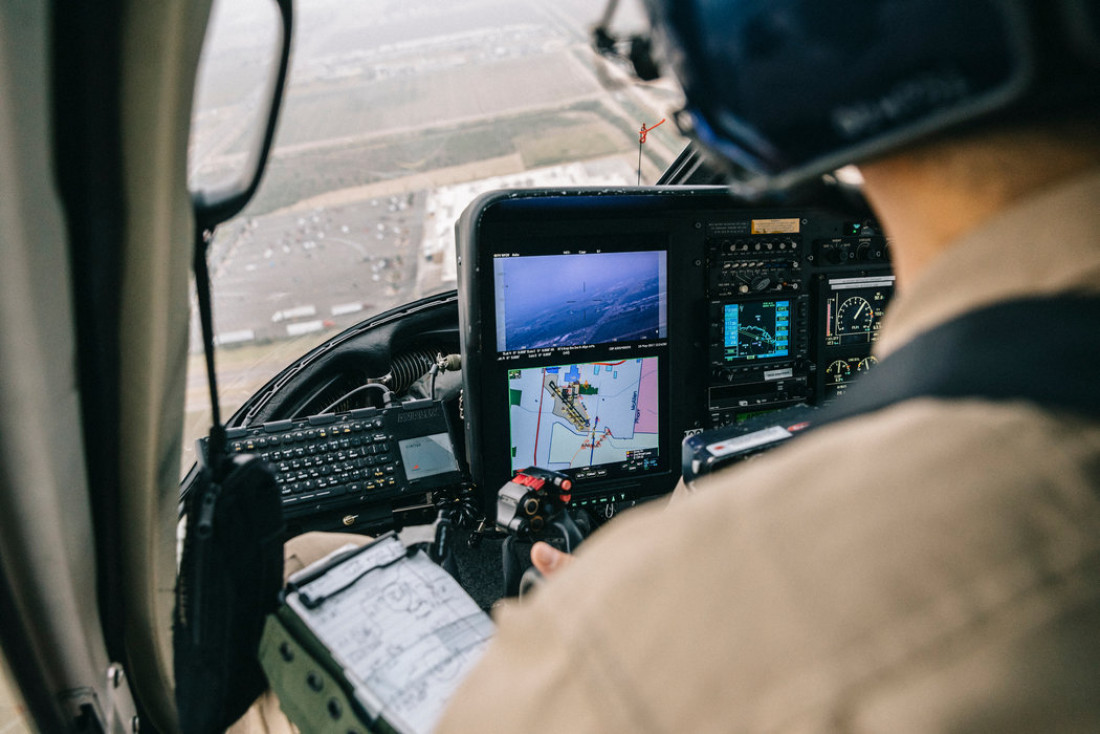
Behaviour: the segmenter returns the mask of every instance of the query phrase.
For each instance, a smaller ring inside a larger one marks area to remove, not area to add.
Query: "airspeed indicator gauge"
[[[892,293],[892,278],[866,278],[831,280],[826,284],[833,290],[826,292],[820,306],[823,310],[824,346],[831,347],[870,344],[876,340],[881,327],[886,307]],[[848,358],[849,365],[855,370],[860,358]],[[868,283],[864,288],[859,283]]]
[[[841,303],[838,309],[836,319],[836,331],[839,336],[862,334],[867,334],[871,332],[875,316],[873,307],[865,298],[858,296],[852,296]]]

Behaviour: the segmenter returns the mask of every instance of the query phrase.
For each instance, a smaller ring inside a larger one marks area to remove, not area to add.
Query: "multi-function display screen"
[[[492,290],[481,301],[491,309],[493,330],[485,342],[490,348],[488,373],[494,385],[490,405],[508,416],[485,430],[508,463],[502,468],[515,472],[531,466],[569,473],[576,480],[633,478],[668,470],[668,459],[660,450],[668,441],[667,375],[669,355],[669,318],[668,251],[639,239],[618,237],[582,249],[553,238],[519,241],[511,252],[496,250],[491,255]]]
[[[666,254],[662,251],[639,251],[494,258],[494,301],[496,317],[496,347],[498,352],[507,352],[662,339],[667,336],[667,295]]]
[[[398,441],[398,446],[408,479],[412,481],[440,474],[459,470],[450,437],[447,432]]]
[[[614,464],[625,470],[644,470],[656,466],[660,435],[659,424],[658,357],[633,357],[615,360],[511,369],[508,373],[509,414],[513,472],[533,465],[557,471]]]
[[[725,362],[745,362],[776,357],[786,357],[790,355],[791,317],[791,300],[768,300],[728,304],[724,305],[722,315],[723,353]]]

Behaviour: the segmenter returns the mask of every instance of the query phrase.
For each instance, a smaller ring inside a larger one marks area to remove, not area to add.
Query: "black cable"
[[[448,512],[455,525],[462,527],[480,522],[483,518],[481,509],[473,492],[467,488],[456,491],[440,491],[433,498],[433,505],[440,512]]]
[[[601,32],[610,37],[608,29],[616,12],[620,0],[608,0],[603,13],[594,31]]]
[[[383,391],[383,407],[392,401],[392,391],[385,386],[379,383],[369,383],[358,387],[346,393],[319,413],[321,415],[326,414],[333,410],[339,405],[354,396],[369,389],[376,388]]]
[[[430,378],[430,398],[435,401],[435,386],[438,373],[449,371],[458,371],[461,367],[461,356],[457,354],[452,354],[444,355],[440,353],[436,355],[436,360],[429,370]]]
[[[434,401],[436,397],[436,381],[440,368],[438,364],[433,364],[429,370],[430,380],[430,398]]]

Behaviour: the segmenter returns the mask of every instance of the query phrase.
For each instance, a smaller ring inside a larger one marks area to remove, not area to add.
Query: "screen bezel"
[[[482,279],[478,286],[478,303],[482,349],[479,356],[481,394],[479,404],[484,415],[499,417],[480,426],[481,461],[486,481],[502,483],[529,464],[512,466],[512,441],[508,378],[509,370],[598,362],[604,360],[657,356],[658,455],[650,467],[629,469],[616,463],[572,468],[561,472],[575,479],[576,496],[602,492],[614,481],[631,481],[668,474],[678,459],[661,450],[671,445],[669,382],[671,357],[667,335],[672,288],[668,233],[648,231],[629,235],[618,234],[572,233],[566,236],[542,233],[494,237],[492,246],[483,248],[476,256]],[[517,257],[537,257],[627,252],[664,252],[664,320],[666,338],[517,350],[498,351],[497,295],[494,262],[499,259]]]

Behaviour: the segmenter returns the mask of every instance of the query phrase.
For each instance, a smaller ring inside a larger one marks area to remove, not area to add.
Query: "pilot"
[[[597,532],[572,559],[538,545],[535,560],[550,578],[531,598],[498,613],[499,631],[482,662],[458,690],[438,732],[1023,731],[1100,731],[1100,420],[1097,412],[1026,395],[982,395],[980,389],[960,396],[917,395],[812,431],[764,457],[711,477],[696,492],[665,507],[631,512]],[[876,349],[880,362],[920,359],[906,348],[934,330],[1005,305],[1059,301],[1072,312],[1095,309],[1100,290],[1100,127],[1097,113],[1100,10],[1088,2],[818,1],[721,2],[650,1],[701,143],[731,160],[740,190],[787,187],[849,162],[859,164],[866,195],[890,237],[898,288]],[[1058,320],[980,329],[985,340],[1021,355],[1054,344],[1045,373],[1013,377],[1013,364],[997,364],[979,380],[1058,383],[1080,373],[1057,345],[1096,352],[1100,326],[1070,327]]]

